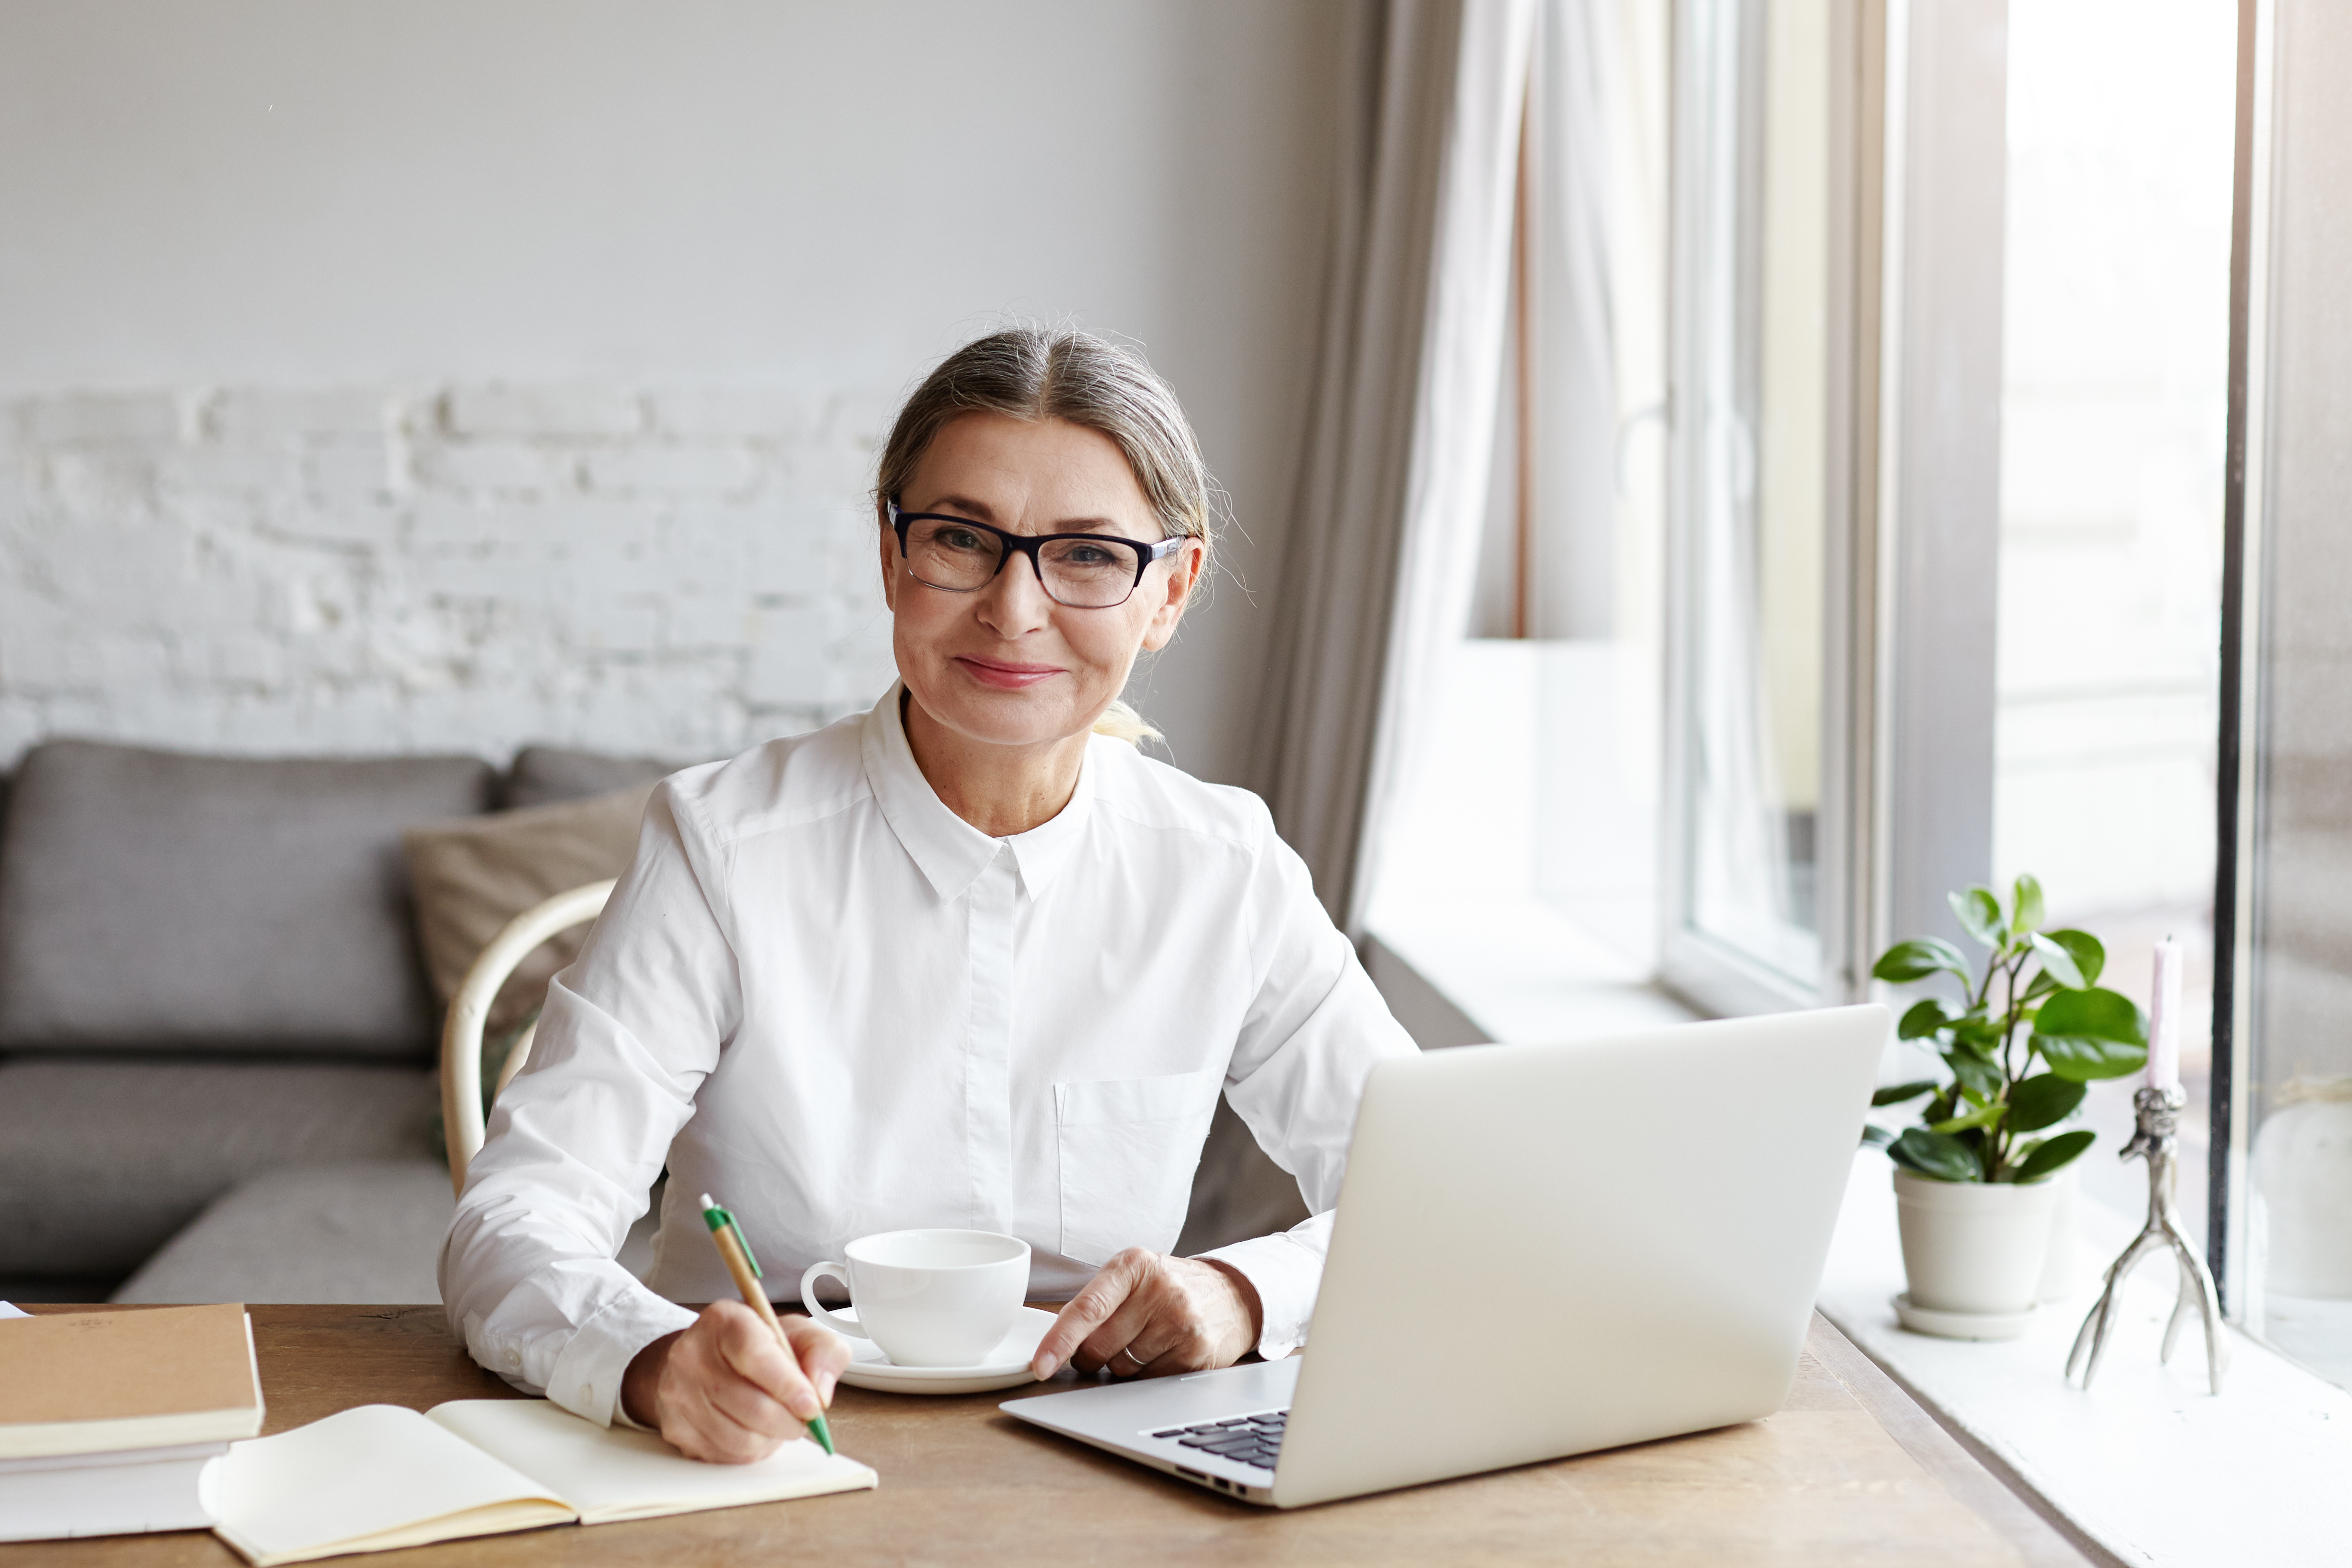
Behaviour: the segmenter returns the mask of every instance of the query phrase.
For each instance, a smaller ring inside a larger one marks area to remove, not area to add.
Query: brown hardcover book
[[[0,1458],[59,1456],[228,1440],[258,1433],[264,1414],[248,1321],[242,1303],[36,1316],[0,1321]]]

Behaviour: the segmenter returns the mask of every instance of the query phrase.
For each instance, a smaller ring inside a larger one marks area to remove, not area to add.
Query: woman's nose
[[[1050,616],[1054,602],[1046,593],[1027,553],[1015,551],[988,584],[978,605],[982,619],[1001,636],[1012,637],[1044,626]]]

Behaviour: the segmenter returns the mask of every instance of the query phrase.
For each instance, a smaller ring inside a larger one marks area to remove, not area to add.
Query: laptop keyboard
[[[1275,1468],[1289,1411],[1284,1409],[1213,1422],[1159,1430],[1150,1434],[1154,1438],[1177,1440],[1181,1446],[1270,1471]]]

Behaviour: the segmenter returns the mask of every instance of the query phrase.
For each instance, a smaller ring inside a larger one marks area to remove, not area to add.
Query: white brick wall
[[[42,737],[68,734],[238,752],[471,752],[499,758],[534,739],[688,758],[723,754],[866,704],[892,677],[866,494],[888,397],[747,385],[635,387],[572,385],[171,389],[30,396],[0,406],[0,768]]]

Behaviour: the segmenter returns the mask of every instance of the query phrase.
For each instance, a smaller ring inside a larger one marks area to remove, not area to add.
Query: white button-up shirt
[[[1300,1187],[1312,1216],[1293,1229],[1209,1253],[1248,1277],[1263,1304],[1262,1353],[1284,1355],[1306,1335],[1362,1083],[1374,1062],[1414,1049],[1310,889],[1309,876],[1252,794],[1203,784],[1113,739],[1090,738],[1073,799],[1051,822],[1004,840],[972,828],[939,800],[911,757],[896,689],[873,711],[669,778],[650,803],[635,856],[577,961],[551,984],[529,1064],[498,1100],[445,1245],[439,1280],[450,1317],[479,1363],[600,1424],[614,1419],[622,1373],[640,1349],[734,1291],[697,1210],[706,1190],[737,1214],[778,1298],[793,1297],[802,1269],[866,1234],[923,1226],[998,1230],[1032,1244],[1034,1297],[1064,1299],[1122,1247],[1173,1247],[1219,1092]],[[653,1272],[642,1284],[614,1259],[666,1162],[669,1173]]]

